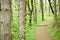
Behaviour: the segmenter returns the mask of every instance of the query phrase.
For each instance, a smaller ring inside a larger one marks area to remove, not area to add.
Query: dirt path
[[[35,39],[38,40],[52,40],[50,36],[49,38],[47,26],[50,24],[51,20],[51,18],[47,18],[49,19],[45,20],[45,22],[40,25],[40,26],[36,28],[35,33]]]

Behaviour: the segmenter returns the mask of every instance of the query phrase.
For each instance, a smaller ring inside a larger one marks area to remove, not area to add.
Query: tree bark
[[[0,22],[1,20],[1,0],[0,1]],[[0,24],[0,40],[1,40],[1,22]]]
[[[33,6],[33,0],[31,0],[31,6],[30,8],[30,4],[29,0],[28,1],[28,8],[30,13],[29,14],[30,17],[29,22],[30,27],[32,24],[32,18]],[[31,7],[32,7],[32,8],[31,9]]]
[[[51,10],[54,16],[54,11],[52,5],[51,4],[51,0],[48,0],[50,7]]]
[[[43,9],[44,11],[43,6],[43,0],[40,0],[41,5],[40,3],[41,7],[42,15],[42,22],[44,19],[44,13]]]
[[[54,8],[54,26],[53,24],[54,28],[58,23],[57,21],[57,17],[56,6],[56,0],[53,0]]]
[[[57,12],[56,7],[56,0],[53,0],[54,4],[54,17],[57,22],[57,13],[56,10]]]
[[[37,23],[37,8],[36,4],[38,4],[36,2],[38,1],[34,0],[34,14],[33,12],[34,19],[34,23]]]
[[[0,31],[1,36],[0,40],[11,40],[11,0],[1,0],[1,4],[0,15],[0,27],[1,33]]]
[[[45,12],[47,8],[46,9],[47,0],[45,0]]]
[[[59,8],[59,16],[60,14],[60,0],[58,0]]]
[[[19,36],[19,40],[26,40],[25,37],[26,37],[25,34],[25,0],[18,0],[18,16],[19,26],[19,30],[18,34]]]

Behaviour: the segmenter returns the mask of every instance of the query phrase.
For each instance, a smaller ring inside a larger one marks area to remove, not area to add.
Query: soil
[[[52,40],[52,39],[48,34],[48,25],[50,24],[51,20],[51,18],[49,18],[46,20],[40,25],[36,28],[35,32],[34,36],[35,34],[35,39],[38,40]]]

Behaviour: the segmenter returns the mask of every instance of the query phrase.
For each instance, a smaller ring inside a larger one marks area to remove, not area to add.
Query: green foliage
[[[17,14],[14,14],[13,19],[11,26],[12,38],[12,40],[18,40],[18,23],[17,16],[14,16]],[[16,13],[16,12],[15,11],[15,13]]]
[[[58,14],[57,19],[57,20],[60,24],[60,16]]]
[[[35,27],[36,29],[37,25],[41,23],[43,21],[39,18],[41,17],[40,14],[41,13],[37,13],[39,14],[37,18],[38,20],[36,21],[40,21],[36,23],[38,24],[34,23],[33,22],[33,15],[32,18],[32,26],[29,26],[29,15],[26,16],[26,40],[35,40],[34,35]]]
[[[37,26],[29,26],[33,28],[31,29],[29,28],[28,30],[27,27],[25,28],[27,29],[26,32],[26,40],[35,40],[34,35],[34,31],[36,27]]]
[[[40,22],[41,24],[42,22],[41,12],[39,12],[40,10],[39,2],[37,2],[37,25],[35,22],[34,24],[33,17],[32,15],[32,26],[29,26],[29,14],[28,7],[26,13],[26,18],[25,16],[26,20],[26,40],[35,40],[34,36],[34,32],[38,24],[39,26]],[[19,40],[18,37],[18,15],[16,2],[15,0],[12,0],[12,7],[13,19],[11,26],[12,38],[12,40]],[[46,20],[49,16],[49,13],[47,12],[46,11],[45,18]]]
[[[55,40],[60,40],[60,28],[57,26],[53,27],[55,21],[52,21],[48,28],[49,32],[49,35]],[[60,18],[59,20],[60,17],[58,15],[58,21],[56,22],[60,23],[59,22]]]
[[[17,5],[15,3],[17,2],[14,0],[12,0],[12,12],[13,18],[11,26],[11,30],[12,36],[12,40],[18,40],[18,17],[17,19],[18,14],[16,13],[18,13],[16,9],[17,9]]]
[[[34,24],[32,20],[32,26],[29,26],[29,15],[26,16],[26,40],[35,40],[34,34],[35,30],[38,26],[37,25],[40,25],[42,22],[41,18],[42,20],[40,12],[38,12],[37,17],[37,24],[35,22]],[[49,17],[48,13],[46,14],[45,15],[45,20]],[[33,19],[33,16],[32,17]]]

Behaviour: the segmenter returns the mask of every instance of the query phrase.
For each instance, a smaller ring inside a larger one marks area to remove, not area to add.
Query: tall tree
[[[28,1],[28,8],[30,13],[29,14],[30,17],[29,22],[30,27],[32,24],[32,18],[33,6],[33,0],[30,0],[29,2],[29,0]],[[30,1],[32,2],[30,4]]]
[[[59,16],[60,14],[60,0],[58,0],[59,8]]]
[[[43,6],[43,0],[40,0],[40,4],[42,13],[42,22],[44,19],[44,12],[43,9],[44,11]]]
[[[48,10],[49,10],[49,16],[50,16],[51,10],[50,10],[50,6],[52,6],[49,4],[49,7]],[[49,2],[48,2],[49,3]]]
[[[1,36],[0,40],[11,40],[11,27],[10,29],[11,25],[11,0],[0,0],[0,28],[1,32],[0,33],[0,38]]]
[[[54,11],[53,8],[51,4],[52,4],[51,1],[52,0],[48,0],[50,7],[51,10],[54,15]]]
[[[47,8],[46,9],[47,0],[45,0],[45,12]]]
[[[1,40],[1,21],[0,23],[0,40]],[[1,12],[1,0],[0,1],[0,14]],[[1,20],[1,14],[0,16],[0,22]]]
[[[56,10],[57,12],[56,7],[56,0],[53,0],[54,4],[54,16],[56,21],[57,19],[57,13]]]
[[[34,19],[34,23],[37,23],[37,0],[34,0],[34,14],[33,12]]]
[[[19,34],[19,40],[25,40],[25,36],[26,38],[25,33],[25,0],[18,0],[18,15],[19,27],[19,31],[18,36]]]
[[[55,21],[54,26],[57,25],[57,17],[56,6],[56,0],[53,0],[54,6],[54,19]]]

